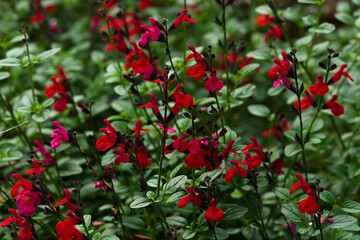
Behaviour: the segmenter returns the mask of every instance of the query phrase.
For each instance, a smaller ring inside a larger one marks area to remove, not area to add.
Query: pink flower
[[[34,144],[38,145],[36,146],[38,147],[34,150],[37,152],[39,152],[46,158],[43,161],[44,165],[50,165],[53,161],[54,160],[50,153],[46,150],[44,146],[37,140],[34,140]]]
[[[61,141],[64,142],[68,142],[70,139],[68,135],[68,133],[57,121],[53,121],[52,124],[58,128],[54,130],[51,136],[52,137],[51,146],[52,149],[55,149],[59,147],[61,143]]]
[[[211,92],[215,91],[219,91],[223,88],[224,84],[216,75],[217,74],[215,69],[212,69],[211,73],[211,77],[205,82],[205,88]]]
[[[147,31],[141,36],[139,43],[139,45],[143,47],[147,45],[148,43],[148,39],[150,39],[152,41],[158,41],[161,34],[161,30],[159,29],[157,25],[159,24],[154,18],[150,17],[149,19],[152,25],[153,26],[149,27],[146,25],[141,25],[141,28]]]

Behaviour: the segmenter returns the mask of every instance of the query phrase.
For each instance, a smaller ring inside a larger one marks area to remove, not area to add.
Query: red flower
[[[269,28],[270,30],[265,34],[264,41],[267,42],[268,42],[269,37],[272,36],[276,39],[281,39],[283,36],[284,35],[281,27],[280,26],[276,26],[274,27],[270,26]]]
[[[139,41],[139,45],[143,47],[145,47],[148,43],[148,39],[150,39],[152,41],[158,41],[160,37],[161,33],[161,31],[158,27],[159,23],[154,18],[150,17],[149,19],[152,25],[153,26],[149,27],[146,25],[141,25],[141,28],[147,31],[143,34],[142,35]]]
[[[207,68],[207,66],[203,59],[203,57],[197,52],[193,46],[189,45],[188,47],[193,53],[187,56],[184,62],[186,62],[192,58],[196,59],[195,60],[198,64],[193,67],[191,67],[187,68],[186,72],[189,77],[194,77],[195,81],[196,80],[200,79],[205,76],[205,72]]]
[[[28,175],[31,174],[35,173],[36,176],[39,176],[41,171],[45,170],[47,168],[42,167],[41,169],[40,166],[40,165],[37,159],[35,158],[33,158],[33,169],[26,172],[24,173]]]
[[[239,67],[240,70],[245,67],[245,66],[250,65],[250,61],[254,59],[255,58],[251,56],[247,58]],[[255,71],[259,72],[260,70],[257,68],[255,68]]]
[[[254,149],[257,154],[256,156],[251,157],[249,153],[249,155],[251,158],[251,162],[253,165],[253,167],[257,167],[257,166],[261,165],[262,162],[266,160],[266,157],[264,153],[262,148],[261,147],[258,143],[255,137],[252,137],[250,138],[253,143],[254,144],[247,145],[244,149],[243,147],[242,152],[245,152],[245,154],[247,150],[251,150]],[[249,171],[251,171],[250,168]]]
[[[78,230],[75,227],[75,226],[78,222],[78,220],[76,216],[70,211],[69,210],[66,214],[69,218],[56,224],[56,231],[59,236],[59,240],[72,240],[73,238],[76,240],[81,240],[83,237],[82,233]]]
[[[148,153],[144,146],[141,146],[136,149],[136,151],[137,159],[139,163],[140,167],[141,168],[143,169],[148,167],[151,163],[149,159],[148,158]],[[138,168],[139,167],[137,163],[135,164]]]
[[[36,147],[35,152],[39,152],[45,157],[44,162],[43,160],[44,165],[48,165],[52,163],[54,159],[53,158],[51,155],[45,148],[38,140],[34,140],[33,142],[37,145],[37,149]]]
[[[115,0],[104,0],[102,1],[106,4],[105,7],[107,9],[109,9],[116,5],[117,5],[117,1]],[[108,2],[107,4],[105,3]]]
[[[189,201],[192,201],[193,205],[201,207],[200,206],[202,205],[202,201],[199,197],[199,195],[194,192],[200,192],[200,188],[191,186],[193,187],[187,186],[189,187],[185,187],[186,191],[191,195],[188,195],[180,199],[178,203],[178,208],[182,208],[186,206]]]
[[[260,15],[256,17],[256,25],[260,26],[264,26],[269,23],[275,22],[275,18],[274,18],[267,14],[260,14]]]
[[[22,178],[20,174],[16,173],[13,174],[11,176],[14,178],[18,180],[18,182],[14,184],[12,188],[11,189],[11,198],[18,196],[19,192],[18,192],[20,188],[23,188],[23,190],[30,191],[33,189],[33,183],[27,180]]]
[[[2,222],[1,227],[6,227],[13,222],[15,222],[17,226],[22,227],[19,232],[18,237],[19,240],[32,240],[32,237],[31,228],[30,224],[17,213],[15,209],[9,209],[8,211],[14,216],[12,217],[7,218]]]
[[[211,76],[205,83],[205,88],[211,92],[215,91],[219,91],[223,88],[224,84],[216,75],[217,74],[215,68],[211,70]]]
[[[67,203],[70,210],[75,213],[77,209],[76,205],[72,203],[71,202],[71,197],[72,199],[70,191],[66,189],[63,189],[63,192],[65,196],[65,198],[54,204],[53,207]]]
[[[183,108],[186,108],[190,106],[196,105],[193,101],[193,99],[191,95],[187,94],[185,95],[184,93],[180,92],[176,94],[175,97],[176,104]]]
[[[119,165],[121,162],[126,163],[130,162],[130,160],[129,156],[125,153],[123,152],[125,151],[124,144],[119,144],[117,145],[121,148],[120,149],[114,150],[113,153],[117,155],[118,155],[115,159],[115,165]]]
[[[318,93],[321,97],[322,96],[328,92],[329,88],[329,87],[324,84],[322,75],[320,73],[317,78],[318,80],[318,82],[313,85],[309,87],[309,89],[312,95],[316,96]]]
[[[325,107],[331,109],[331,111],[334,115],[339,116],[343,114],[344,114],[344,107],[340,104],[334,101],[338,98],[338,95],[333,95],[333,97],[327,102],[325,106],[327,106]]]
[[[101,128],[99,131],[106,134],[107,135],[103,136],[97,140],[96,145],[97,150],[100,151],[104,151],[106,150],[115,144],[116,144],[117,140],[117,134],[115,129],[114,129],[109,121],[105,119],[104,121],[107,126],[107,128]]]
[[[291,65],[288,59],[287,58],[286,53],[283,51],[281,52],[283,59],[281,62],[279,59],[274,59],[273,62],[277,64],[277,65],[268,72],[268,78],[270,79],[274,79],[278,73],[280,74],[280,78],[277,79],[273,84],[273,89],[282,83],[288,88],[289,88],[291,84],[288,78],[287,77],[288,74],[291,69]]]
[[[153,4],[152,0],[141,0],[139,3],[140,8],[142,11],[149,7],[149,6],[153,6]]]
[[[330,80],[331,83],[336,82],[340,80],[341,76],[344,76],[348,78],[352,81],[354,81],[352,77],[346,72],[344,70],[347,66],[347,64],[342,64],[344,65],[341,65],[340,69],[334,74]]]
[[[173,24],[169,29],[170,30],[171,30],[180,26],[183,21],[190,23],[196,23],[196,21],[192,19],[187,16],[186,15],[186,14],[188,10],[187,9],[183,9],[185,10],[182,10],[180,14],[176,20],[175,20]]]
[[[190,153],[185,159],[185,164],[190,168],[199,168],[204,164],[204,160],[203,156],[199,153]]]
[[[119,32],[118,31],[117,35],[113,36],[113,40],[114,46],[116,50],[122,53],[127,53],[128,49],[127,45],[122,34]],[[108,43],[108,47],[105,51],[107,52],[112,51],[113,47],[112,42]]]
[[[61,112],[65,111],[67,107],[67,103],[69,103],[70,99],[66,92],[66,88],[65,85],[68,79],[67,78],[62,67],[60,65],[58,68],[60,72],[59,74],[55,76],[50,78],[50,80],[54,83],[50,86],[46,87],[45,91],[45,95],[46,95],[50,98],[54,98],[54,96],[57,92],[60,96],[60,98],[55,102],[54,107],[55,110]],[[64,82],[60,82],[56,81],[60,78]]]
[[[311,95],[310,94],[308,90],[305,90],[304,92],[306,96],[306,98],[301,99],[300,102],[301,110],[304,110],[315,104],[315,102]],[[297,109],[299,109],[299,102],[297,99],[294,103],[294,107]]]
[[[41,10],[39,9],[37,9],[36,12],[36,16],[32,15],[34,16],[30,16],[30,21],[33,23],[40,23],[44,21],[45,17]]]
[[[235,51],[232,50],[231,55],[229,56],[227,56],[227,60],[229,60],[231,65],[232,65],[236,62],[245,60],[241,57],[236,57],[236,55]]]
[[[316,202],[316,196],[309,186],[305,181],[301,175],[301,174],[296,173],[295,176],[300,180],[292,186],[290,190],[290,194],[291,194],[299,187],[301,187],[304,193],[305,193],[310,196],[306,198],[303,201],[299,202],[299,208],[300,212],[304,214],[306,212],[310,215],[312,215],[316,213],[319,209],[319,207]]]
[[[282,162],[280,158],[276,160],[271,164],[271,169],[273,169],[275,174],[280,174],[284,173],[283,168],[285,167],[282,164]]]
[[[230,182],[232,179],[234,175],[234,174],[238,174],[239,176],[243,178],[247,176],[247,171],[239,165],[242,165],[246,163],[244,162],[237,162],[236,160],[232,160],[229,162],[235,166],[235,168],[230,168],[227,172],[225,176],[225,180],[226,182]]]
[[[102,180],[101,182],[95,182],[95,190],[96,188],[100,188],[104,191],[107,191],[109,188],[107,184],[106,185],[105,181]]]
[[[183,140],[189,136],[189,134],[184,133],[181,137],[176,139],[172,144],[172,146],[173,148],[178,150],[180,152],[185,152],[188,148],[189,143],[185,140]],[[175,135],[174,137],[176,137]]]
[[[134,48],[127,56],[124,60],[128,61],[125,65],[125,70],[127,70],[130,66],[133,70],[135,74],[139,73],[143,78],[147,80],[151,79],[151,76],[154,71],[154,69],[152,65],[151,66],[150,58],[146,55],[144,51],[143,51],[137,46],[135,42],[131,41],[130,43]],[[135,54],[138,58],[138,60],[134,60],[133,57]]]
[[[205,214],[205,219],[206,217],[207,221],[212,222],[215,220],[217,221],[221,221],[224,217],[224,212],[221,211],[216,205],[216,200],[213,198],[212,197],[210,204],[210,206]]]
[[[267,130],[262,133],[265,136],[267,136],[273,133],[276,139],[280,139],[280,133],[282,137],[284,135],[282,134],[286,131],[290,130],[291,126],[287,125],[287,121],[285,117],[282,120],[282,121],[281,125],[280,125],[276,123],[273,125],[273,129],[271,129]]]

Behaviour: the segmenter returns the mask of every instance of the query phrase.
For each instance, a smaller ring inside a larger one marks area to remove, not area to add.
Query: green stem
[[[229,111],[230,109],[230,86],[229,73],[227,55],[228,57],[228,51],[226,31],[226,9],[225,0],[223,0],[222,3],[222,25],[223,29],[224,47],[225,63],[226,73],[226,77],[227,95],[227,105]]]
[[[300,142],[302,154],[304,171],[305,173],[306,182],[308,182],[307,165],[307,163],[305,157],[305,147],[303,135],[303,124],[302,115],[301,104],[301,100],[300,96],[301,94],[299,90],[299,85],[297,75],[297,66],[298,65],[294,64],[295,77],[296,87],[296,93],[298,101],[299,111],[298,109],[298,114],[300,125]],[[294,59],[295,57],[295,52],[294,54]]]
[[[28,36],[26,32],[24,30],[23,35],[24,33],[24,37],[26,48],[28,59],[28,65],[30,81],[32,93],[33,103],[35,105],[36,98],[35,97],[35,90],[33,78],[32,69],[32,61],[31,63],[29,48],[27,38],[28,40]]]

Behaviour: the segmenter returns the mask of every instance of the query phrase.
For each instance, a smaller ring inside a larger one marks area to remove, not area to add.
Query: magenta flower
[[[217,74],[215,69],[212,69],[211,73],[211,77],[205,82],[205,88],[211,92],[215,91],[219,91],[223,88],[224,84],[216,75]]]
[[[53,125],[57,127],[57,129],[55,129],[51,136],[52,138],[51,144],[51,148],[54,149],[58,148],[60,145],[61,141],[64,142],[68,142],[70,139],[68,135],[68,132],[56,121],[52,121]]]
[[[147,31],[143,34],[142,35],[139,41],[139,45],[143,47],[147,45],[148,43],[148,39],[152,40],[150,41],[155,41],[159,40],[159,36],[161,35],[161,31],[158,27],[157,25],[159,24],[154,18],[150,17],[149,19],[152,25],[153,26],[149,27],[146,25],[141,25],[141,28]]]
[[[44,146],[37,140],[35,140],[33,141],[36,146],[37,144],[37,148],[35,150],[36,152],[40,152],[45,158],[43,161],[43,164],[46,165],[50,165],[53,161],[54,160],[50,153],[46,150]]]

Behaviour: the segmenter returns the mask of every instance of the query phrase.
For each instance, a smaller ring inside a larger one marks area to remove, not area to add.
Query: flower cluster
[[[274,18],[267,14],[260,14],[256,19],[256,24],[261,27],[264,26],[268,25],[269,30],[270,31],[266,32],[264,39],[265,42],[268,42],[270,37],[272,36],[273,37],[276,39],[282,39],[283,35],[284,35],[282,29],[279,25],[275,26],[272,24],[276,22],[275,18]]]
[[[60,65],[58,68],[60,73],[59,74],[55,76],[50,78],[50,80],[54,83],[50,86],[46,87],[45,91],[45,95],[50,98],[54,98],[55,94],[57,94],[61,97],[55,101],[54,108],[57,111],[62,112],[66,110],[67,108],[67,103],[71,102],[70,98],[67,93],[68,87],[68,78],[67,78],[63,69]],[[60,81],[57,80],[60,79]]]
[[[317,205],[316,196],[309,186],[305,181],[301,175],[302,174],[297,173],[294,175],[298,178],[299,182],[295,183],[291,188],[290,190],[290,194],[291,194],[299,187],[301,187],[304,193],[305,193],[309,196],[303,200],[299,202],[299,208],[300,212],[304,214],[305,212],[311,215],[315,214],[319,209],[319,206]]]

